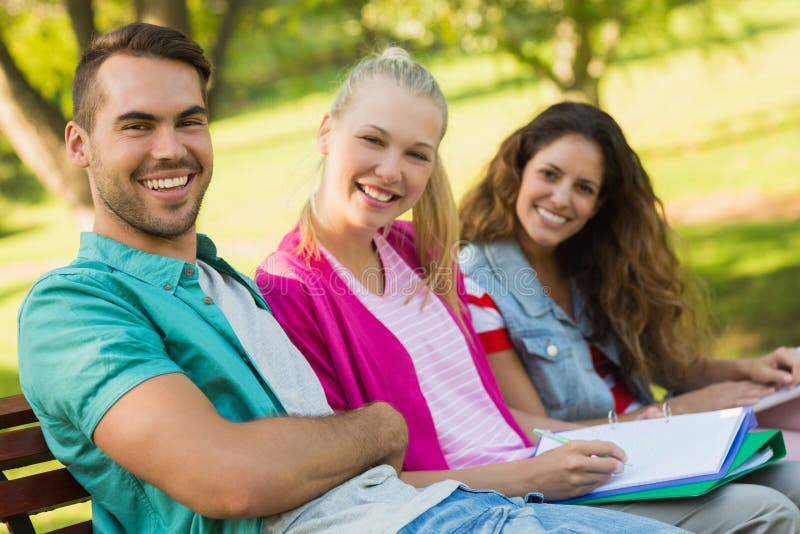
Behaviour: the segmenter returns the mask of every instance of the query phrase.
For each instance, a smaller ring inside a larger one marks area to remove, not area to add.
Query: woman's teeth
[[[554,223],[561,224],[565,223],[568,220],[564,217],[557,215],[542,208],[536,208],[536,209],[540,216],[549,221]]]
[[[392,200],[396,195],[389,194],[368,185],[358,184],[361,191],[371,198],[378,201],[383,202],[388,202]]]

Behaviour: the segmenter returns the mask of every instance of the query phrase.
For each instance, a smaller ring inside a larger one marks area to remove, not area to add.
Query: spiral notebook
[[[779,440],[778,454],[765,452],[767,443],[760,444],[758,451],[750,450],[745,457],[737,456],[748,433],[757,424],[751,408],[731,409],[673,416],[661,419],[650,419],[587,427],[557,433],[557,435],[572,440],[596,439],[616,442],[626,452],[628,465],[624,471],[590,493],[568,502],[599,502],[601,498],[644,492],[671,487],[723,480],[770,463],[785,453],[779,430],[773,432],[767,441],[776,435]],[[535,456],[562,445],[555,440],[543,438],[539,441]],[[746,466],[734,474],[731,469],[739,468],[741,463]],[[668,494],[664,496],[690,496],[679,491],[677,495]],[[631,498],[656,498],[651,495]],[[747,460],[752,460],[755,465],[746,465]],[[715,486],[706,484],[708,492]],[[604,500],[624,500],[616,498]]]

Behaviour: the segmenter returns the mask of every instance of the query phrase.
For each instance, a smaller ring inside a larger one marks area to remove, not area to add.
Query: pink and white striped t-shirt
[[[485,390],[471,356],[464,336],[440,299],[430,296],[424,306],[425,292],[417,290],[421,282],[420,278],[379,233],[374,240],[382,262],[385,285],[383,295],[376,295],[370,292],[322,246],[322,252],[353,294],[357,296],[367,309],[395,335],[412,359],[423,395],[429,407],[442,451],[452,470],[531,457],[533,452],[507,423]],[[376,357],[399,357],[402,355],[376,355]]]

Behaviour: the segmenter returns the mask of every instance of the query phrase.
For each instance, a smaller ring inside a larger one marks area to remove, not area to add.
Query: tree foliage
[[[454,46],[468,52],[501,50],[511,54],[522,63],[529,66],[535,75],[553,84],[565,95],[597,104],[601,101],[599,83],[611,64],[617,60],[620,47],[626,39],[651,42],[668,39],[674,32],[673,15],[679,11],[706,24],[693,26],[709,32],[713,29],[711,13],[712,2],[698,0],[373,0],[364,5],[362,22],[368,28],[389,33],[398,40],[411,42],[426,46]]]
[[[145,20],[184,29],[206,49],[215,66],[209,94],[209,107],[213,115],[224,101],[228,113],[266,94],[297,90],[285,81],[293,76],[341,67],[388,43],[399,43],[417,52],[452,48],[467,52],[505,52],[529,67],[532,75],[556,87],[563,95],[600,104],[603,77],[616,61],[691,42],[720,38],[715,26],[714,3],[728,0],[89,0],[0,0],[0,129],[40,181],[78,210],[91,207],[85,181],[63,158],[63,126],[70,113],[70,81],[79,53],[96,33],[106,31],[133,20]]]

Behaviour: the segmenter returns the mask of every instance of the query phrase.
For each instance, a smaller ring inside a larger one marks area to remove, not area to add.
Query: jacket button
[[[549,356],[554,357],[558,354],[558,347],[548,340],[548,344],[546,350],[546,351]]]
[[[205,296],[207,297],[204,297],[203,302],[206,304],[212,304],[213,302],[213,298],[209,296]]]
[[[172,288],[171,284],[167,283],[162,287],[167,291],[170,291]]]
[[[187,267],[186,269],[185,267],[184,274],[185,276],[189,277],[193,276],[194,272],[194,269],[191,267]]]

